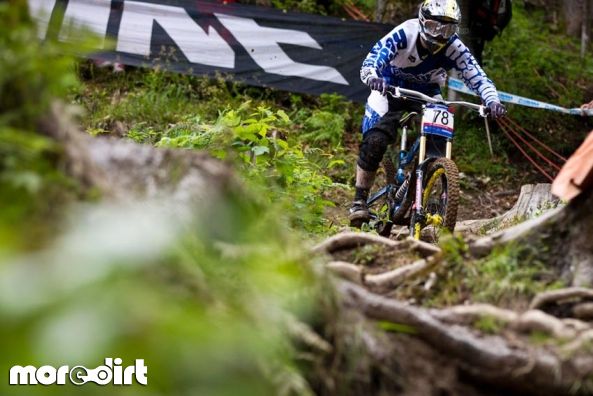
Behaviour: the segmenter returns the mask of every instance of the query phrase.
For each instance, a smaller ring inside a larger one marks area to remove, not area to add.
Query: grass
[[[87,111],[83,126],[92,134],[123,134],[132,141],[164,147],[205,150],[215,157],[234,163],[235,167],[266,204],[273,202],[296,229],[325,235],[338,227],[324,216],[325,209],[341,201],[345,183],[350,181],[353,159],[344,147],[358,122],[362,109],[336,95],[323,95],[317,98],[271,90],[257,89],[219,79],[213,80],[192,76],[166,73],[158,70],[133,70],[117,75],[95,68],[90,62],[80,65],[80,74],[87,79],[85,90],[72,96],[73,101],[82,105]]]
[[[474,327],[479,330],[486,334],[498,334],[505,328],[505,323],[492,316],[485,315],[480,318],[474,323]]]
[[[441,241],[441,247],[445,253],[445,260],[437,272],[437,282],[434,288],[429,291],[419,290],[408,290],[409,297],[415,298],[424,305],[431,306],[447,306],[461,304],[468,302],[475,303],[487,303],[510,308],[525,308],[534,295],[545,290],[555,289],[563,286],[561,282],[557,280],[558,275],[535,258],[534,252],[527,246],[519,246],[511,244],[500,249],[496,249],[488,256],[482,259],[472,259],[467,253],[467,244],[460,238],[452,236]],[[486,321],[482,324],[485,328],[496,327],[492,323]]]

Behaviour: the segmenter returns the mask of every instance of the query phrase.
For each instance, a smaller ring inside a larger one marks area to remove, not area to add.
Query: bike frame
[[[433,215],[425,212],[422,206],[424,190],[422,186],[425,173],[429,164],[436,158],[432,157],[427,158],[427,138],[428,134],[421,130],[419,136],[409,151],[406,151],[407,145],[407,126],[403,126],[402,131],[396,178],[371,196],[366,202],[369,206],[385,196],[389,197],[402,185],[404,180],[397,180],[403,173],[404,169],[417,159],[418,163],[415,172],[411,174],[411,178],[403,196],[397,206],[389,204],[389,219],[391,220],[396,211],[408,200],[409,186],[415,182],[415,195],[412,205],[412,214],[413,218],[410,227],[410,232],[414,238],[419,239],[421,228],[427,225],[439,226],[444,221],[440,215]],[[386,92],[395,98],[413,100],[423,102],[422,111],[422,117],[426,109],[426,104],[431,103],[446,106],[461,106],[477,110],[482,117],[487,117],[487,107],[464,101],[447,101],[434,98],[417,91],[405,89],[393,86],[389,86]],[[445,157],[451,160],[452,152],[452,137],[446,137]]]

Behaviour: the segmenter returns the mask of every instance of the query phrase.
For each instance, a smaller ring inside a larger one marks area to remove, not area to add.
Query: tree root
[[[585,302],[587,303],[576,304],[573,308],[573,314],[577,319],[586,320],[593,320],[593,302]]]
[[[333,261],[327,264],[328,269],[341,278],[360,285],[364,285],[377,292],[385,293],[393,290],[406,281],[424,275],[436,266],[442,259],[442,253],[432,255],[427,259],[421,259],[411,264],[399,267],[393,270],[377,274],[365,274],[363,267],[348,262],[340,261]]]
[[[335,235],[325,240],[319,244],[312,248],[312,252],[317,253],[326,253],[331,254],[340,250],[358,247],[370,244],[379,244],[393,249],[402,243],[390,239],[376,235],[360,232],[343,232]]]
[[[300,341],[315,350],[324,354],[328,354],[333,351],[333,347],[305,323],[299,320],[291,314],[285,314],[284,320],[288,333],[292,338]]]
[[[591,346],[593,346],[593,328],[580,334],[576,339],[569,343],[568,343],[561,347],[561,351],[567,355],[573,355],[579,351],[583,350],[584,346],[588,346],[590,351]]]
[[[524,333],[542,332],[562,340],[567,340],[576,337],[577,332],[572,323],[568,325],[561,320],[555,317],[538,310],[530,310],[519,316],[518,320],[511,324],[513,328]]]
[[[536,348],[524,342],[510,342],[501,336],[495,335],[480,335],[464,326],[447,323],[460,319],[464,321],[484,315],[491,315],[510,322],[524,331],[531,329],[543,329],[557,335],[568,336],[569,324],[538,311],[529,311],[522,315],[488,306],[455,307],[440,311],[421,308],[412,306],[374,294],[359,286],[347,282],[343,282],[338,285],[345,306],[360,311],[370,318],[377,320],[388,321],[413,327],[418,337],[436,349],[455,359],[463,370],[471,375],[482,380],[493,382],[501,382],[520,391],[535,394],[542,394],[543,388],[547,394],[569,394],[575,382],[590,386],[586,379],[593,374],[593,356],[585,354],[576,359],[567,359],[547,348]],[[564,352],[579,352],[579,347],[593,340],[593,329],[581,333],[575,341],[564,348]]]
[[[536,295],[530,304],[529,309],[540,309],[548,305],[555,304],[559,305],[568,302],[574,303],[579,302],[584,299],[593,300],[593,289],[578,287],[572,287],[544,292]]]
[[[369,274],[364,277],[363,283],[370,288],[379,292],[387,292],[391,291],[406,281],[426,274],[442,261],[442,255],[440,252],[439,254],[435,254],[427,259],[422,259],[410,264],[379,274]]]
[[[561,339],[570,339],[575,337],[580,333],[589,330],[591,327],[584,322],[572,319],[558,319],[539,310],[529,310],[520,314],[514,311],[500,308],[487,304],[477,304],[475,305],[468,305],[456,306],[439,310],[432,310],[431,314],[440,320],[450,324],[457,324],[470,325],[474,323],[478,320],[485,317],[491,318],[511,329],[522,333],[529,334],[535,332],[541,332],[553,337]]]
[[[409,248],[413,251],[419,253],[422,257],[426,258],[433,255],[442,253],[442,250],[437,246],[433,244],[418,240],[408,237],[405,241],[405,243],[409,243]]]
[[[343,279],[348,280],[354,283],[359,284],[364,284],[364,276],[362,267],[356,265],[348,262],[340,261],[332,261],[326,265],[329,270],[336,275]]]
[[[541,216],[514,226],[505,230],[500,231],[489,236],[485,237],[469,242],[469,250],[473,257],[484,257],[491,253],[495,247],[505,245],[511,242],[525,239],[542,228],[546,227],[558,217],[565,208],[564,206],[550,211]]]
[[[458,324],[469,325],[473,323],[477,320],[483,317],[489,317],[503,323],[510,323],[516,321],[519,316],[516,312],[500,308],[487,304],[477,304],[473,305],[465,305],[455,306],[440,310],[434,310],[430,312],[437,318],[442,321],[453,324]]]

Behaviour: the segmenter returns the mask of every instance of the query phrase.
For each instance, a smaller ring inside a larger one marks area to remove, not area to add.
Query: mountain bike
[[[433,232],[433,239],[437,240],[443,228],[453,232],[456,222],[460,194],[458,169],[452,158],[452,142],[454,134],[454,114],[451,107],[462,106],[479,112],[480,116],[484,117],[488,116],[488,107],[468,102],[438,100],[416,91],[392,86],[388,86],[387,93],[395,98],[416,101],[422,104],[421,114],[409,112],[400,120],[401,134],[399,152],[395,153],[393,149],[388,150],[382,163],[385,171],[386,181],[385,185],[370,195],[367,201],[371,214],[370,227],[381,235],[388,236],[394,224],[409,226],[409,235],[415,239],[420,239],[423,230],[431,228]],[[421,115],[420,134],[412,145],[408,147],[408,132],[413,126],[415,118]]]

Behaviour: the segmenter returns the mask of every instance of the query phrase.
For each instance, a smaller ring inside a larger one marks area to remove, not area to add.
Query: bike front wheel
[[[442,157],[437,159],[429,165],[424,179],[422,199],[422,205],[427,216],[433,219],[432,225],[437,237],[443,228],[453,232],[456,224],[459,201],[460,197],[459,176],[459,172],[455,163],[450,159]]]

